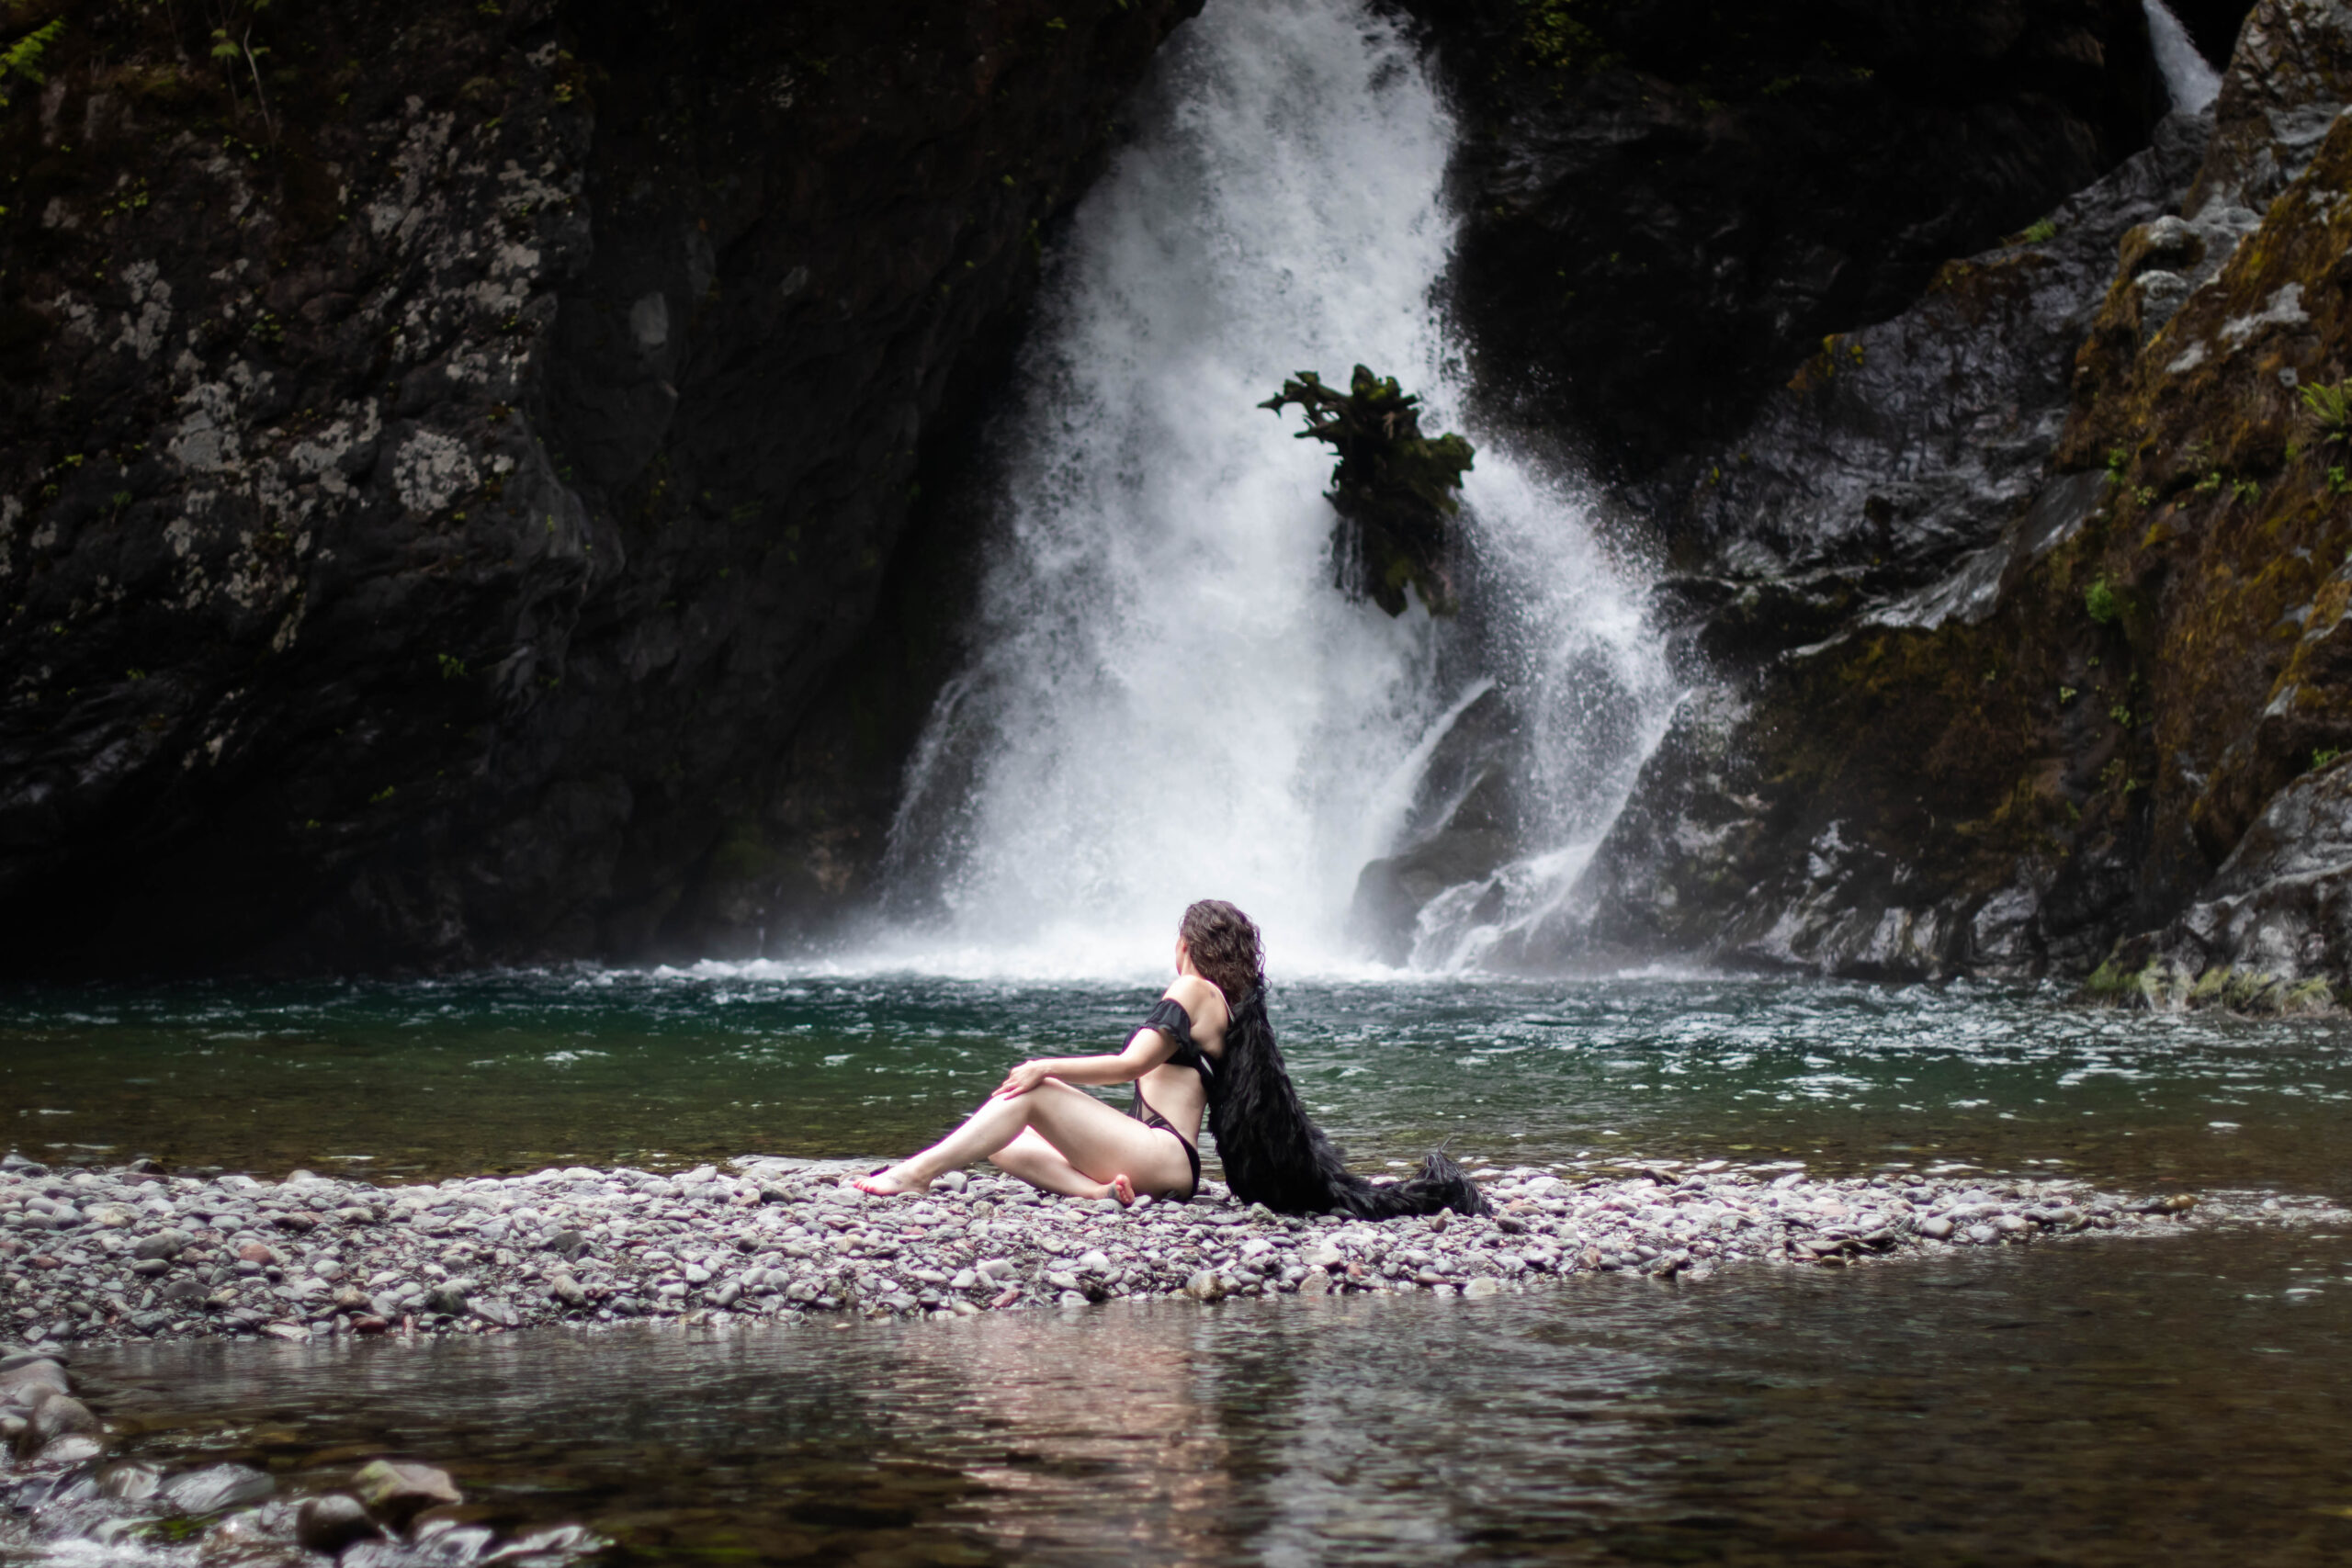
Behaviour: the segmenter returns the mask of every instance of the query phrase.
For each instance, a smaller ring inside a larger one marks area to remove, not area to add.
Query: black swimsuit
[[[1201,1076],[1204,1092],[1215,1077],[1215,1066],[1191,1037],[1192,1021],[1185,1009],[1172,998],[1161,998],[1140,1028],[1155,1030],[1175,1040],[1177,1048],[1168,1060],[1172,1065],[1193,1067]],[[1130,1115],[1148,1127],[1168,1132],[1183,1148],[1191,1169],[1192,1186],[1184,1195],[1186,1201],[1198,1191],[1200,1181],[1200,1161],[1196,1146],[1145,1100],[1139,1079],[1135,1088]]]

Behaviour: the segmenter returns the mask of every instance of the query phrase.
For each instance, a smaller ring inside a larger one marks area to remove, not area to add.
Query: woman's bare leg
[[[1108,1184],[1094,1182],[1033,1129],[1026,1129],[1010,1144],[989,1157],[999,1168],[1045,1190],[1082,1197],[1112,1196],[1124,1206],[1133,1204],[1137,1190],[1127,1173],[1116,1174]]]
[[[1114,1196],[1108,1184],[1093,1180],[1082,1172],[1033,1128],[1026,1128],[1011,1143],[987,1157],[1001,1169],[1046,1191],[1082,1197]]]
[[[1190,1182],[1190,1168],[1173,1137],[1147,1127],[1079,1089],[1051,1079],[1028,1094],[1006,1099],[991,1098],[949,1137],[871,1179],[870,1191],[923,1190],[938,1174],[1001,1154],[1010,1154],[1013,1163],[997,1160],[1004,1168],[1046,1190],[1082,1196],[1111,1195],[1117,1178],[1126,1176],[1133,1186],[1154,1191],[1176,1190]],[[1059,1168],[1045,1162],[1039,1143],[1059,1158]],[[1023,1148],[1013,1148],[1025,1134],[1035,1141]]]

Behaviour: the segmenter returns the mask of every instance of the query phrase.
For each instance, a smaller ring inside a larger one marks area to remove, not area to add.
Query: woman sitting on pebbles
[[[1178,977],[1118,1054],[1023,1062],[963,1125],[935,1145],[851,1184],[876,1197],[922,1191],[940,1175],[986,1156],[1005,1171],[1047,1191],[1132,1203],[1139,1192],[1181,1201],[1193,1196],[1201,1179],[1197,1145],[1204,1111],[1234,1196],[1284,1213],[1340,1212],[1368,1220],[1453,1209],[1465,1214],[1487,1213],[1487,1204],[1466,1173],[1439,1151],[1426,1155],[1420,1174],[1401,1182],[1373,1182],[1346,1169],[1341,1151],[1305,1116],[1277,1046],[1265,1008],[1261,935],[1251,921],[1230,903],[1207,899],[1189,906],[1182,919],[1175,954]],[[1134,1104],[1124,1115],[1078,1086],[1136,1083]]]

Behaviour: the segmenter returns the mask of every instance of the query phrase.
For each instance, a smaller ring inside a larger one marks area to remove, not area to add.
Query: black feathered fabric
[[[1440,1150],[1426,1154],[1419,1173],[1402,1180],[1375,1182],[1345,1168],[1343,1153],[1305,1113],[1280,1053],[1260,988],[1233,1010],[1221,1059],[1207,1058],[1191,1040],[1189,1018],[1179,1004],[1163,999],[1147,1023],[1178,1041],[1177,1061],[1200,1067],[1207,1091],[1209,1123],[1234,1196],[1283,1213],[1317,1213],[1336,1211],[1372,1220],[1452,1211],[1468,1216],[1491,1213],[1484,1195],[1464,1169]]]

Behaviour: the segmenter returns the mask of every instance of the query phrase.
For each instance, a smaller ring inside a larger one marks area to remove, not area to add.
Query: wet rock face
[[[2278,792],[2195,901],[2163,931],[2122,942],[2095,978],[2094,992],[2109,999],[2149,1005],[2222,1005],[2256,1012],[2322,1011],[2338,1006],[2352,941],[2352,774],[2338,765],[2300,778]]]
[[[1527,769],[1521,720],[1503,689],[1489,686],[1454,716],[1423,770],[1408,809],[1397,853],[1368,863],[1360,873],[1350,912],[1350,934],[1381,962],[1402,965],[1411,958],[1419,912],[1444,891],[1478,884],[1508,860],[1525,835],[1525,824],[1511,785]]]
[[[2165,107],[2138,0],[1923,7],[1907,4],[1719,6],[1682,0],[1606,6],[1574,0],[1415,0],[1451,69],[1466,138],[1457,173],[1466,218],[1452,283],[1490,396],[1524,419],[1588,435],[1602,466],[1641,479],[1737,429],[1826,334],[1888,319],[1909,304],[1945,262],[2026,227],[2141,146]]]
[[[2020,876],[2038,893],[2048,873],[2017,864],[2037,843],[2029,820],[2000,803],[2041,755],[2048,724],[2034,687],[2058,688],[2054,658],[2019,655],[2007,628],[1979,633],[2008,587],[2078,534],[2106,495],[2103,472],[2053,481],[2048,468],[2069,417],[2075,353],[2105,299],[2120,243],[2166,212],[2195,175],[2208,127],[2176,116],[2161,125],[2154,144],[2055,210],[2047,232],[1945,266],[1920,302],[1888,323],[1831,337],[1747,430],[1710,457],[1687,491],[1649,490],[1702,570],[1664,583],[1657,613],[1703,685],[1686,705],[1587,874],[1583,893],[1516,955],[1530,964],[1665,949],[1860,976],[2029,971],[2043,957],[2016,930]],[[2029,795],[2088,794],[2108,754],[2036,775]],[[1913,632],[1949,626],[1948,642],[1921,657]]]
[[[2161,959],[2168,998],[2214,976],[2211,999],[2278,998],[2316,976],[2325,990],[2352,977],[2352,944],[2335,911],[2327,786],[2301,778],[2352,747],[2343,639],[2351,450],[2305,393],[2347,378],[2352,121],[2343,118],[2352,11],[2313,0],[2264,0],[2224,86],[2209,150],[2172,214],[2135,223],[2120,236],[2111,276],[2081,342],[2059,410],[2046,372],[2020,389],[2043,434],[2043,467],[2020,475],[1998,534],[1921,586],[1809,561],[1791,546],[1835,547],[1838,533],[1792,529],[1767,504],[1722,555],[1799,569],[1739,589],[1682,590],[1715,683],[1689,706],[1593,866],[1597,913],[1561,946],[1668,943],[1734,959],[1886,976],[2089,972],[2124,932],[2146,931],[2108,964],[2110,990]],[[1772,646],[1773,616],[1734,611],[1784,602],[1831,581],[1855,608],[1832,626],[1817,615]],[[1859,443],[1870,415],[1860,404],[1826,426]],[[1972,493],[1983,480],[1956,465],[1943,479]],[[1920,473],[1885,451],[1875,471]],[[1759,429],[1805,429],[1771,410]]]
[[[2152,146],[2053,209],[2041,229],[2000,248],[1945,264],[1913,307],[1881,325],[1829,335],[1736,442],[1709,455],[1687,487],[1649,486],[1643,493],[1689,560],[1739,585],[1769,581],[1779,592],[1838,582],[1875,599],[1940,578],[1960,555],[1992,542],[2036,494],[2067,416],[2074,354],[2106,293],[2124,234],[2168,212],[2199,164],[2208,129],[2196,119],[2167,118]],[[1924,604],[1893,613],[1898,618],[1934,618],[1942,606]]]
[[[17,967],[437,964],[552,953],[641,953],[707,910],[694,891],[742,854],[735,824],[778,784],[787,739],[872,609],[926,442],[961,418],[1033,283],[1038,230],[1067,206],[1104,142],[1111,112],[1189,0],[1159,0],[1067,20],[946,4],[879,11],[838,4],[733,12],[523,2],[266,12],[254,35],[282,64],[267,114],[153,7],[78,7],[46,56],[48,84],[0,114],[0,143],[22,175],[0,218],[0,948]]]

